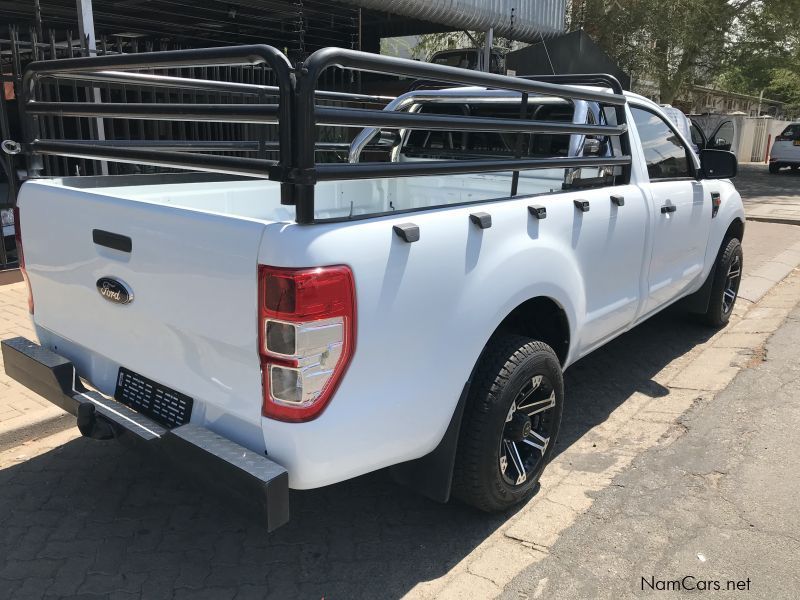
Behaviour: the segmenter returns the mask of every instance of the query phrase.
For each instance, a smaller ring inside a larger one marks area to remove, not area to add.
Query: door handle
[[[677,206],[673,205],[665,205],[661,207],[661,213],[664,214],[676,212],[677,208]]]

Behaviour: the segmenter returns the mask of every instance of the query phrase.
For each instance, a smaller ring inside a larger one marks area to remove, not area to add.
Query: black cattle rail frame
[[[513,171],[512,196],[516,193],[518,172],[531,169],[621,166],[623,180],[628,182],[631,160],[623,97],[619,84],[607,76],[589,75],[544,81],[505,76],[337,48],[323,48],[294,68],[281,52],[268,44],[41,61],[29,64],[23,79],[22,107],[25,150],[33,175],[36,167],[29,158],[42,154],[139,164],[264,178],[281,182],[281,203],[296,206],[297,223],[314,223],[314,185],[320,181]],[[322,163],[316,162],[318,125],[412,129],[496,132],[519,134],[541,133],[616,136],[620,156],[522,158],[520,141],[515,159],[438,160],[425,162]],[[202,153],[196,150],[214,150],[214,143],[204,142],[172,146],[163,142],[149,146],[142,140],[101,141],[39,139],[39,119],[51,116],[229,122],[278,125],[278,160]],[[388,99],[376,96],[316,90],[321,73],[333,67],[440,82],[456,86],[475,86],[521,93],[520,119],[494,118],[389,111],[317,104],[317,100],[377,103]],[[172,87],[180,89],[218,91],[277,96],[278,104],[232,104],[48,102],[37,99],[38,83],[46,78],[89,82]],[[595,102],[614,109],[616,125],[600,125],[531,120],[525,117],[529,93]],[[232,65],[264,65],[273,71],[277,87],[149,74],[134,71]],[[611,85],[613,93],[577,88],[563,83]],[[163,148],[184,148],[190,152]]]

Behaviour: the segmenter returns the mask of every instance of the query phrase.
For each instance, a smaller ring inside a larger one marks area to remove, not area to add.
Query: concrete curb
[[[782,218],[778,217],[754,216],[747,215],[745,220],[751,221],[755,221],[760,222],[777,224],[796,225],[800,225],[800,218]]]
[[[41,411],[36,411],[31,414],[21,416],[3,424],[0,430],[0,452],[10,449],[35,439],[46,437],[66,430],[75,426],[75,417],[54,407],[52,411],[48,411],[44,418]]]
[[[754,303],[759,301],[775,286],[789,276],[800,262],[800,242],[797,242],[757,268],[747,278],[743,278],[739,292],[739,297]]]

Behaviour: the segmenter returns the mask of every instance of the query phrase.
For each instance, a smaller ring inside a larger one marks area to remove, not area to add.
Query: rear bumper
[[[288,473],[282,466],[203,427],[189,423],[172,429],[167,429],[149,418],[134,411],[127,406],[83,386],[72,363],[65,358],[22,337],[1,341],[6,374],[59,407],[77,416],[82,433],[89,436],[93,430],[108,432],[117,438],[155,449],[171,460],[177,468],[210,489],[258,511],[270,532],[289,521]]]

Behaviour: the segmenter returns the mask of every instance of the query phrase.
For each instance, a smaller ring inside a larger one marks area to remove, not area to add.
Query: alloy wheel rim
[[[722,303],[724,313],[730,313],[737,297],[741,273],[741,264],[739,256],[735,255],[731,263],[726,277],[726,281],[723,293]]]
[[[535,375],[520,390],[511,405],[505,423],[499,449],[499,468],[504,481],[511,486],[520,486],[526,484],[540,467],[546,452],[551,443],[553,422],[552,413],[556,403],[555,390],[544,375]]]

